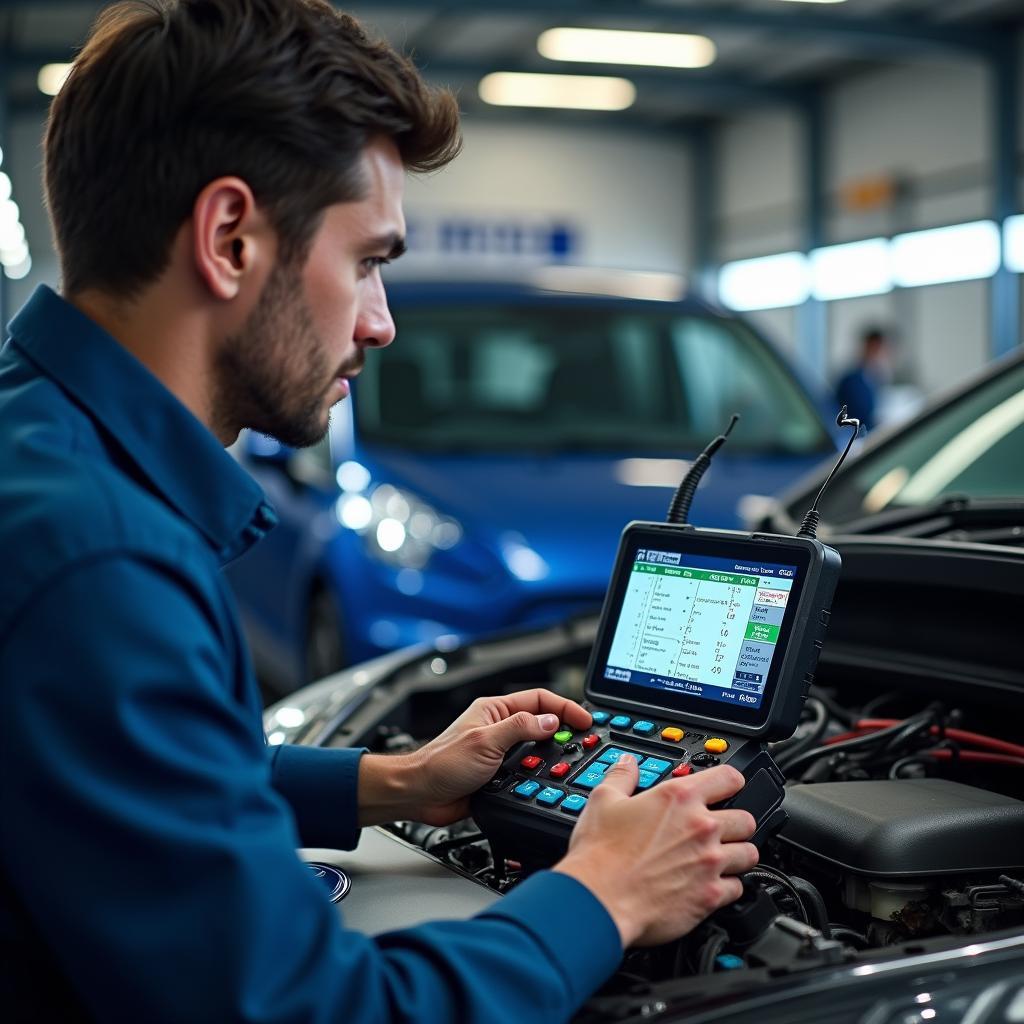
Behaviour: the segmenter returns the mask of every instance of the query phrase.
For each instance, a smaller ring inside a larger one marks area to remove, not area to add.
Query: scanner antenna
[[[695,460],[681,482],[671,502],[666,522],[682,525],[688,524],[691,504],[696,490],[714,455],[725,443],[729,435],[740,418],[739,414],[733,414],[726,430],[711,441]]]
[[[797,537],[815,539],[820,519],[818,505],[825,491],[848,455],[861,427],[861,420],[847,416],[848,407],[844,404],[836,418],[836,425],[840,427],[853,427],[852,433],[844,451],[822,485],[811,507],[804,516]]]

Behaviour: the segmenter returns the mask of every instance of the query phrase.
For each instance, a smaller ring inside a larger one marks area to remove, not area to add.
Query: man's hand
[[[590,727],[592,715],[575,702],[543,689],[535,689],[501,697],[478,699],[444,732],[413,754],[394,756],[365,755],[361,760],[359,776],[360,824],[367,825],[407,818],[436,825],[448,824],[469,815],[469,797],[493,776],[511,747],[526,740],[544,740],[552,736],[561,723],[576,731]]]
[[[624,946],[658,944],[685,934],[713,911],[739,898],[743,888],[737,876],[757,864],[758,850],[747,841],[756,829],[753,817],[745,810],[708,810],[708,805],[727,799],[743,788],[743,775],[729,766],[716,767],[685,778],[665,780],[647,791],[632,796],[638,780],[636,760],[631,756],[622,758],[596,787],[573,832],[567,856],[553,869],[574,877],[593,892],[616,922]]]

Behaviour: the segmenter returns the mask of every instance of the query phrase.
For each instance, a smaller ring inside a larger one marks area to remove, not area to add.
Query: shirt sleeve
[[[295,817],[302,845],[347,850],[355,849],[359,838],[357,791],[359,765],[364,749],[330,749],[284,744],[271,748],[272,778],[274,787],[288,803]]]
[[[614,968],[621,953],[614,923],[589,891],[568,877],[543,872],[473,920],[430,924],[373,938],[342,928],[334,907],[294,852],[299,840],[290,811],[271,781],[271,761],[256,723],[233,699],[217,625],[186,576],[175,567],[112,557],[79,567],[35,597],[0,650],[6,713],[0,717],[0,749],[12,770],[0,771],[0,852],[5,876],[42,942],[92,1018],[112,1022],[219,1022],[389,1024],[396,1022],[443,1024],[546,1024],[565,1021]],[[552,941],[551,907],[574,924],[572,942]]]

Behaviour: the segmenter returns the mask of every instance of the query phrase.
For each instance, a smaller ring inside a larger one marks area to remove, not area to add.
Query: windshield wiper
[[[936,538],[957,534],[956,539],[967,539],[990,543],[1013,543],[1014,529],[1024,527],[1024,499],[972,499],[961,495],[945,497],[929,505],[891,509],[854,520],[838,524],[829,524],[831,535],[886,534],[920,538]]]

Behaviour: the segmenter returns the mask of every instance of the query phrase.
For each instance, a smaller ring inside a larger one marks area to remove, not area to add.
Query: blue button
[[[607,722],[610,716],[608,712],[604,711],[593,711],[592,714],[593,724],[597,725],[601,725]]]
[[[649,757],[641,763],[639,767],[641,772],[651,772],[659,775],[666,771],[671,766],[671,762],[653,757]]]
[[[640,735],[649,735],[655,730],[655,724],[651,722],[643,720],[639,720],[633,726],[633,732]]]
[[[530,799],[541,787],[540,783],[533,780],[526,780],[512,790],[516,796],[525,800]]]
[[[552,807],[558,804],[564,796],[564,791],[551,787],[545,787],[537,796],[537,803],[543,805]]]
[[[621,756],[630,752],[614,747],[609,747],[603,751],[598,758],[596,763],[602,763],[609,765],[617,763]]]
[[[606,765],[595,764],[586,769],[583,773],[573,780],[575,785],[579,786],[586,789],[592,789],[602,782],[605,776]]]
[[[564,812],[574,815],[578,815],[585,806],[587,802],[587,798],[578,794],[569,794],[562,803],[560,809]]]
[[[617,715],[611,719],[610,724],[611,728],[624,729],[630,726],[632,719],[625,715]]]
[[[639,781],[637,787],[637,789],[641,790],[649,788],[660,778],[660,775],[652,772],[642,771],[639,774]]]

